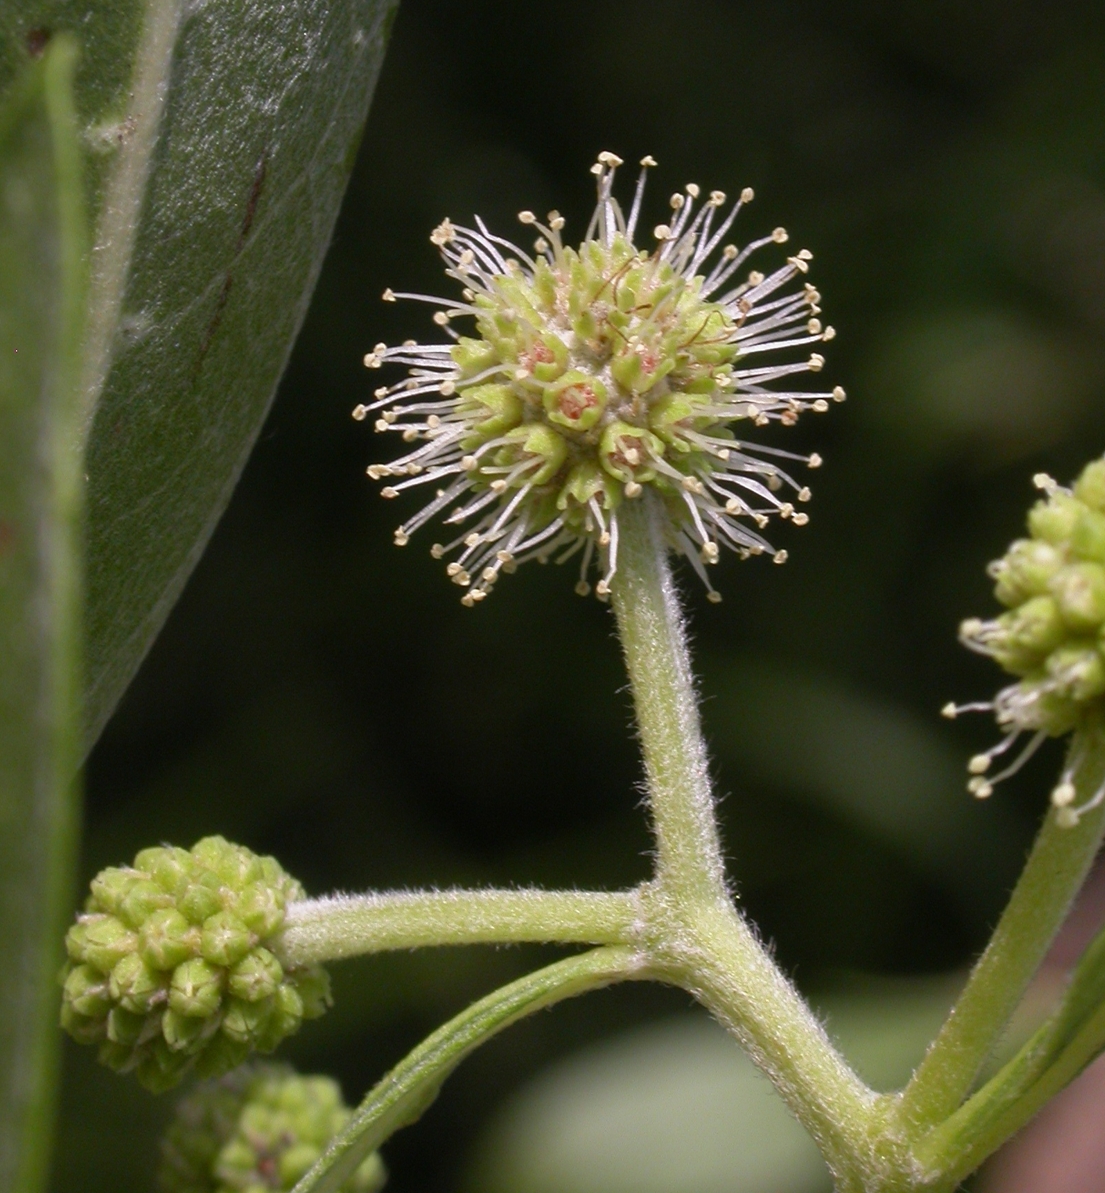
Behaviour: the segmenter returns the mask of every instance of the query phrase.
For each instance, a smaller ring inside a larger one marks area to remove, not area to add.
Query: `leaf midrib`
[[[87,441],[110,364],[140,221],[141,209],[169,88],[169,77],[185,0],[146,0],[142,30],[134,65],[134,85],[121,127],[121,140],[114,163],[108,172],[94,236],[91,262],[86,330],[83,344],[80,379],[82,444]]]

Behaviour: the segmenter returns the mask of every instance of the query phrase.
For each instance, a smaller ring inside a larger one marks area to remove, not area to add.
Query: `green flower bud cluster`
[[[1079,727],[1087,717],[1105,713],[1105,458],[1087,464],[1071,489],[1061,487],[1050,477],[1039,473],[1033,481],[1044,494],[1028,514],[1028,537],[1015,541],[1003,557],[989,566],[997,598],[1008,610],[993,620],[967,619],[960,627],[960,638],[969,648],[989,656],[1018,680],[1000,691],[992,702],[945,707],[948,717],[969,709],[991,710],[1007,735],[1000,745],[971,759],[969,790],[982,799],[991,794],[995,783],[1017,771],[1045,738],[1063,735]],[[1061,812],[1060,821],[1071,826],[1089,806],[1071,807],[1076,793],[1066,773],[1051,795]],[[992,762],[1026,732],[1033,735],[1027,745],[999,775],[988,775]]]
[[[283,1065],[246,1066],[223,1078],[201,1084],[178,1107],[175,1118],[163,1140],[159,1183],[162,1193],[268,1193],[291,1190],[345,1125],[352,1112],[344,1103],[337,1083],[325,1076],[303,1077]],[[341,1193],[375,1193],[387,1178],[378,1155],[373,1153],[341,1187]]]
[[[430,237],[445,257],[446,273],[464,286],[463,302],[442,299],[435,320],[444,328],[458,314],[472,317],[476,335],[455,336],[451,345],[378,345],[364,360],[372,368],[391,362],[411,366],[409,378],[376,390],[376,400],[353,411],[358,419],[378,410],[377,427],[420,445],[396,462],[371,466],[370,476],[406,478],[381,490],[389,498],[409,487],[428,483],[437,496],[395,533],[399,545],[430,518],[455,503],[446,523],[475,522],[452,545],[434,545],[435,556],[461,552],[447,570],[469,605],[485,597],[500,575],[527,558],[582,551],[579,591],[591,591],[586,576],[596,554],[603,575],[595,589],[604,598],[616,568],[618,511],[624,501],[653,492],[668,512],[671,546],[688,557],[701,576],[724,544],[744,556],[765,551],[783,560],[750,525],[762,528],[773,513],[803,525],[809,518],[775,493],[788,486],[801,503],[811,495],[776,463],[783,456],[814,466],[820,461],[737,440],[732,423],[792,425],[804,409],[823,411],[844,392],[804,393],[790,388],[792,374],[819,371],[825,361],[816,351],[800,362],[742,366],[745,358],[830,340],[834,332],[820,323],[819,293],[807,283],[789,294],[784,288],[807,273],[810,254],[803,250],[767,277],[755,270],[736,276],[751,251],[788,240],[783,228],[742,248],[722,243],[738,212],[753,196],[747,189],[724,216],[725,195],[717,190],[704,200],[693,183],[671,198],[672,220],[654,228],[655,250],[637,248],[634,239],[650,157],[644,160],[632,211],[626,219],[611,192],[618,158],[603,153],[595,167],[600,201],[579,249],[562,243],[563,217],[552,211],[544,224],[526,210],[519,221],[539,234],[533,256],[491,233],[443,222]]]
[[[159,847],[140,851],[131,867],[105,869],[93,881],[85,909],[67,935],[61,1024],[79,1043],[98,1044],[100,1061],[119,1071],[134,1071],[139,1081],[153,1092],[171,1088],[192,1068],[201,1076],[213,1076],[239,1065],[251,1051],[270,1052],[304,1020],[322,1014],[330,999],[327,973],[318,966],[285,968],[270,947],[283,925],[286,905],[303,897],[303,889],[275,861],[218,837],[207,837],[190,849]]]

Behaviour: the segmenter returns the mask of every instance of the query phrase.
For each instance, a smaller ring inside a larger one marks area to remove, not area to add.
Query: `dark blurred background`
[[[723,560],[716,577],[725,603],[709,606],[692,575],[685,581],[732,870],[746,906],[788,970],[815,996],[857,973],[906,977],[951,972],[981,946],[1023,856],[1059,756],[1051,750],[982,806],[963,790],[965,758],[996,735],[992,724],[940,720],[945,700],[983,698],[998,686],[996,669],[956,645],[957,621],[994,608],[983,566],[1018,533],[1038,468],[1066,480],[1105,444],[1105,11],[1100,3],[988,0],[545,1],[404,0],[332,250],[276,403],[225,519],[89,764],[85,874],[161,839],[186,844],[215,831],[276,856],[313,891],[501,882],[616,887],[645,877],[649,862],[630,709],[608,608],[574,596],[570,572],[527,566],[477,609],[464,610],[421,534],[402,552],[390,545],[400,503],[382,503],[363,469],[392,450],[349,414],[380,379],[359,362],[376,341],[435,335],[426,307],[379,302],[384,286],[435,292],[444,285],[428,232],[445,215],[515,235],[517,210],[560,208],[578,238],[594,201],[589,166],[599,150],[653,156],[652,223],[683,183],[758,193],[737,231],[745,240],[783,223],[815,256],[813,276],[836,329],[825,377],[848,388],[847,404],[764,436],[779,446],[822,453],[808,528],[774,530],[788,565]],[[334,967],[337,1006],[286,1049],[298,1066],[336,1074],[352,1100],[432,1028],[474,998],[556,954],[545,949],[467,949],[381,957]],[[486,1116],[522,1081],[580,1044],[687,1007],[686,997],[652,987],[610,991],[539,1017],[486,1048],[453,1077],[428,1117],[387,1146],[394,1193],[453,1193]],[[58,1190],[149,1189],[157,1132],[171,1108],[68,1049]]]

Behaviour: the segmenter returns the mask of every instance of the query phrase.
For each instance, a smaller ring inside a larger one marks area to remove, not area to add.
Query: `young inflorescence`
[[[306,1019],[319,1016],[329,1004],[329,979],[321,966],[283,966],[273,951],[289,903],[303,897],[303,888],[274,861],[218,837],[207,837],[188,850],[166,846],[141,850],[131,866],[106,868],[93,880],[86,906],[66,936],[67,963],[63,972],[62,1025],[76,1041],[98,1046],[100,1060],[119,1072],[133,1071],[144,1086],[156,1092],[173,1087],[189,1073],[212,1077],[241,1063],[251,1051],[270,1052]]]
[[[1004,556],[990,565],[997,599],[1010,610],[993,620],[967,619],[960,627],[960,638],[969,648],[992,658],[1019,680],[999,691],[993,701],[946,705],[944,713],[951,718],[965,711],[992,711],[1005,734],[999,745],[970,759],[968,789],[979,798],[989,797],[995,784],[1017,772],[1047,738],[1064,735],[1105,710],[1105,458],[1088,464],[1071,489],[1060,487],[1051,477],[1038,473],[1033,482],[1045,495],[1028,514],[1029,537],[1015,541]],[[1084,813],[1105,801],[1105,784],[1077,807],[1073,776],[1082,761],[1076,748],[1051,796],[1060,824],[1073,827]],[[988,774],[995,759],[1008,754],[1018,742],[1022,746],[999,774]]]
[[[377,411],[376,430],[398,432],[413,448],[398,460],[367,469],[373,479],[394,478],[381,494],[392,499],[408,488],[430,485],[434,498],[394,532],[398,546],[436,515],[463,529],[453,541],[433,546],[434,557],[455,556],[446,569],[471,606],[522,561],[581,557],[577,591],[586,596],[593,565],[601,574],[594,591],[605,599],[617,569],[619,508],[651,491],[667,511],[669,545],[689,559],[713,600],[720,600],[702,565],[716,562],[723,545],[744,557],[768,552],[779,564],[787,558],[758,533],[775,513],[801,526],[809,520],[795,505],[809,500],[810,492],[779,465],[781,459],[818,467],[818,455],[804,456],[737,439],[732,426],[793,425],[804,410],[823,411],[845,391],[799,392],[790,387],[795,375],[820,371],[825,361],[817,351],[789,363],[754,363],[761,355],[823,343],[835,334],[820,322],[819,292],[804,280],[812,254],[803,249],[769,274],[742,269],[754,251],[789,239],[782,228],[741,248],[725,239],[752,191],[746,188],[731,206],[719,190],[703,198],[693,183],[671,198],[672,219],[652,229],[656,247],[649,252],[634,245],[651,157],[644,157],[628,218],[611,193],[620,158],[604,152],[594,167],[599,200],[579,249],[563,244],[564,217],[553,211],[544,223],[525,210],[518,219],[537,232],[533,255],[489,231],[478,217],[475,230],[444,221],[430,236],[446,262],[446,273],[463,287],[461,301],[385,291],[386,302],[405,297],[438,305],[433,321],[451,338],[444,344],[377,345],[365,358],[365,366],[405,365],[410,373],[353,411],[358,420]],[[475,335],[461,337],[450,324],[461,315],[475,320]]]
[[[162,1141],[159,1186],[163,1193],[282,1193],[292,1189],[351,1118],[352,1111],[344,1104],[338,1084],[327,1076],[301,1076],[282,1064],[243,1065],[225,1077],[199,1084],[177,1107],[175,1117]],[[385,1171],[377,1153],[373,1153],[340,1185],[340,1193],[376,1193],[384,1183]]]

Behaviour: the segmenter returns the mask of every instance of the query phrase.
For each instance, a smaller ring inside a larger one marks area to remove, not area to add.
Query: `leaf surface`
[[[225,507],[269,407],[326,251],[381,63],[396,0],[256,0],[244,5],[195,0],[129,0],[93,5],[67,0],[29,0],[0,8],[0,89],[32,48],[68,29],[83,48],[77,102],[89,164],[88,207],[95,221],[88,324],[81,377],[88,485],[86,746],[95,740],[175,601]]]

